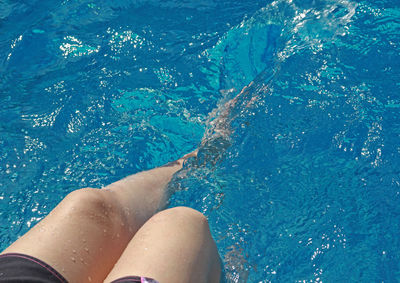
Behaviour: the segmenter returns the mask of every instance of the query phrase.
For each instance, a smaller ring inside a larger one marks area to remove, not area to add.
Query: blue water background
[[[40,220],[69,192],[80,187],[102,187],[127,175],[158,166],[175,159],[200,145],[199,158],[188,163],[170,185],[181,190],[171,199],[171,206],[182,205],[191,206],[206,214],[225,266],[227,282],[319,282],[396,282],[400,276],[400,10],[396,1],[351,1],[347,0],[283,1],[128,1],[43,0],[39,1],[0,1],[0,245],[2,250]],[[225,136],[214,135],[213,122],[223,116],[226,103],[253,80],[253,85],[223,120]]]

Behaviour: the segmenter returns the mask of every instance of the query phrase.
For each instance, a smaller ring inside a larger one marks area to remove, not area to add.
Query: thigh
[[[70,282],[102,282],[113,267],[134,234],[130,229],[123,218],[118,203],[114,202],[112,196],[109,191],[88,188],[75,191],[70,194],[44,219],[5,250],[2,254],[16,253],[28,255],[40,260],[51,266]]]
[[[108,282],[127,276],[143,276],[152,278],[162,283],[213,282],[219,282],[221,270],[220,261],[215,243],[211,236],[207,220],[201,213],[189,208],[179,207],[163,211],[155,215],[147,221],[135,235],[132,239],[105,281]]]

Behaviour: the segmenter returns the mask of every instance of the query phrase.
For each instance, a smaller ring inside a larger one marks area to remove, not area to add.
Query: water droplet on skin
[[[88,278],[89,283],[90,282],[92,281],[92,280],[90,276]]]
[[[103,231],[105,235],[107,232],[107,230],[105,229]]]
[[[84,248],[87,253],[89,253],[89,249],[86,247]]]
[[[83,264],[84,262],[83,258],[80,258],[80,260]]]
[[[120,234],[117,233],[116,237],[117,235],[117,238],[120,238]]]
[[[86,239],[82,239],[83,243],[86,243]]]
[[[76,262],[76,259],[73,257],[71,257],[71,261]]]
[[[76,250],[72,250],[72,251],[75,255],[76,251]]]

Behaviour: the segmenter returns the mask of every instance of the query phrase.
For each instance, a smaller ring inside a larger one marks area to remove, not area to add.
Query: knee
[[[112,194],[108,191],[90,188],[83,188],[69,193],[59,205],[61,213],[65,214],[69,217],[86,218],[90,221],[94,221],[98,224],[103,224],[109,226],[116,222],[121,223],[122,214]]]
[[[194,209],[187,207],[175,207],[162,211],[154,216],[159,219],[166,220],[170,223],[173,222],[178,225],[183,227],[187,226],[191,226],[191,228],[196,228],[204,230],[209,230],[208,219],[202,213]]]

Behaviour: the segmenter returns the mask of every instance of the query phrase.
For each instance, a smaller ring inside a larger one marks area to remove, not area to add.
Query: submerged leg
[[[186,282],[198,283],[202,282],[207,283],[215,283],[219,282],[221,271],[220,261],[215,243],[211,236],[207,220],[201,213],[192,209],[183,207],[178,207],[162,211],[155,215],[148,221],[143,226],[136,234],[130,242],[120,258],[105,281],[110,282],[122,277],[138,275],[153,278],[160,282],[188,283]]]
[[[40,259],[53,267],[70,282],[101,282],[108,274],[137,230],[154,214],[165,206],[168,196],[166,188],[174,173],[181,169],[185,159],[193,154],[159,168],[135,174],[101,189],[94,189],[88,188],[75,191],[71,193],[46,217],[23,236],[6,249],[3,253],[23,253]]]

